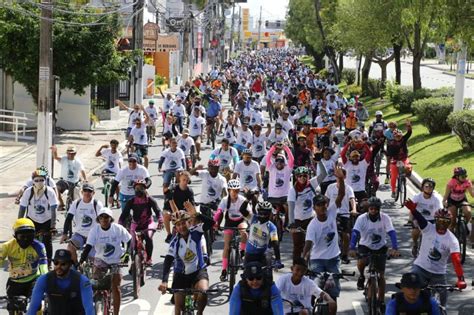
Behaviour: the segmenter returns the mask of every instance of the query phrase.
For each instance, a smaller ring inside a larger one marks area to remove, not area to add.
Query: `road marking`
[[[129,303],[121,305],[120,310],[121,311],[122,311],[126,308],[132,305],[138,305],[139,309],[137,315],[148,315],[151,310],[151,306],[149,302],[146,300],[141,299],[137,299]]]
[[[153,313],[153,315],[172,314],[174,314],[174,305],[170,303],[171,295],[169,294],[165,294],[167,295],[162,294],[159,300]],[[173,277],[173,273],[170,273],[168,283],[168,287],[172,286]]]
[[[356,301],[353,301],[352,303],[354,310],[356,314],[357,315],[364,315],[365,313],[360,302]]]

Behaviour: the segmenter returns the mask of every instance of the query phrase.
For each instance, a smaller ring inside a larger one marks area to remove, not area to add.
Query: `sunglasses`
[[[246,278],[248,279],[247,280],[251,281],[258,280],[256,281],[261,281],[263,279],[262,276],[251,276]]]
[[[53,261],[53,264],[56,266],[64,267],[68,265],[69,263],[67,262]]]
[[[110,216],[106,215],[101,215],[98,217],[100,221],[100,219],[101,219],[105,220],[110,218]]]
[[[447,218],[438,218],[437,217],[436,222],[438,222],[446,224],[451,222],[451,220]]]
[[[34,182],[37,183],[43,182],[46,180],[42,179],[35,179]]]

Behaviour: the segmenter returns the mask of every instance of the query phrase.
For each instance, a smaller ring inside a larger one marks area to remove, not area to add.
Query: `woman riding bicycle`
[[[390,181],[392,196],[391,194],[392,199],[396,197],[396,185],[399,174],[397,162],[401,162],[405,165],[405,173],[410,174],[413,167],[409,164],[407,142],[412,134],[412,129],[410,121],[407,120],[406,125],[407,131],[404,136],[400,129],[395,129],[393,132],[393,139],[389,140],[387,144],[387,155],[390,160],[390,172],[391,176]]]

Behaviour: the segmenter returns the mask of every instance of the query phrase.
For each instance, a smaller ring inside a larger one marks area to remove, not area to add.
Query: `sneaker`
[[[169,244],[173,236],[171,235],[173,234],[168,234],[165,240],[166,241],[164,242]]]
[[[360,275],[357,281],[357,289],[360,290],[364,290],[365,281],[365,277],[361,275]]]
[[[394,199],[396,198],[396,192],[392,192],[391,194],[391,198]]]
[[[380,314],[385,314],[386,309],[385,302],[383,301],[379,301],[377,302],[380,312]]]
[[[350,262],[350,260],[347,255],[342,255],[341,258],[341,262],[344,264],[349,264]]]
[[[385,178],[384,184],[387,185],[389,184],[389,178],[387,178],[389,177]]]
[[[227,270],[222,270],[220,277],[220,281],[222,282],[227,281]]]

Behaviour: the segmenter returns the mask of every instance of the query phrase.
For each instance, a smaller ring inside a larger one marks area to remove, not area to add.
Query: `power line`
[[[57,7],[58,6],[46,5],[40,3],[36,3],[30,0],[26,2],[42,9],[44,9],[42,8],[55,12],[59,12],[74,15],[82,15],[99,16],[112,15],[119,12],[127,9],[131,7],[139,1],[135,2],[126,6],[121,7],[115,10],[103,12],[86,12],[65,10]]]

